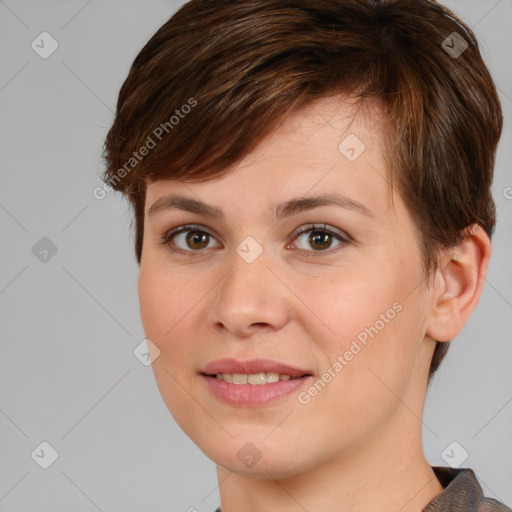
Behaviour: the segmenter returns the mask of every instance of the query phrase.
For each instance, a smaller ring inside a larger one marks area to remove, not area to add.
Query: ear
[[[484,284],[491,253],[491,243],[488,236],[481,226],[474,224],[466,228],[464,238],[460,244],[455,247],[444,250],[440,256],[438,269],[435,271],[431,311],[427,326],[426,335],[438,341],[450,341],[459,334],[479,301]]]

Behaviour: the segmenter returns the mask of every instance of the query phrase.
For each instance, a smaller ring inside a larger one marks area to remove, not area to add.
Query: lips
[[[293,378],[299,378],[305,376],[312,376],[311,370],[298,368],[290,365],[268,359],[237,360],[230,358],[226,358],[213,361],[204,367],[201,371],[202,375],[212,376],[218,373],[243,374],[256,374],[265,372],[273,372],[290,375]]]
[[[314,378],[310,370],[267,359],[240,360],[234,359],[220,359],[210,363],[201,370],[201,378],[212,396],[223,403],[233,407],[262,407],[269,406],[276,401],[290,399],[296,392],[310,384]],[[247,374],[249,378],[266,374],[267,382],[244,382],[243,374]],[[272,378],[268,378],[271,374]]]

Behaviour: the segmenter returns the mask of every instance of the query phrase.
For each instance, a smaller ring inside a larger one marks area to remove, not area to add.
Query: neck
[[[350,454],[346,451],[328,461],[288,478],[278,480],[272,477],[272,469],[268,470],[269,479],[257,479],[234,473],[221,466],[217,466],[222,512],[255,512],[275,510],[281,512],[303,512],[307,510],[321,510],[327,512],[367,512],[371,510],[382,512],[421,512],[426,505],[443,490],[432,469],[424,457],[421,436],[421,424],[405,407],[402,412],[387,426],[371,437],[365,439],[364,447],[352,448]]]

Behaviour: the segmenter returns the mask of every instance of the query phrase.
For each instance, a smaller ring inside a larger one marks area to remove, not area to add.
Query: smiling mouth
[[[252,374],[234,373],[203,374],[204,376],[215,378],[215,379],[239,385],[249,384],[254,385],[262,385],[281,381],[296,380],[311,376],[310,374],[306,374],[297,377],[293,377],[285,373],[271,372],[261,372]]]
[[[264,407],[278,400],[284,400],[310,383],[313,378],[313,371],[305,366],[301,368],[292,364],[265,358],[243,360],[231,358],[224,358],[211,362],[201,369],[200,374],[212,395],[225,404],[236,407]]]

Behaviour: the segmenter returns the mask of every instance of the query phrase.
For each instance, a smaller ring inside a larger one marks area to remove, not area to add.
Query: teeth
[[[236,384],[247,384],[248,382],[248,376],[245,374],[233,374],[233,383]]]
[[[289,380],[293,378],[289,375],[285,374],[280,374],[276,372],[262,372],[257,374],[241,374],[219,373],[215,375],[217,379],[236,384],[245,384],[260,385],[268,383],[276,382],[280,380]]]
[[[246,383],[247,382],[250,384],[256,385],[261,384],[265,384],[266,382],[266,377],[265,373],[260,373],[258,374],[251,374],[246,376],[244,375],[247,379]]]

